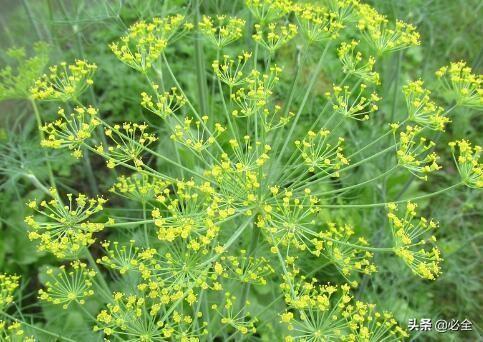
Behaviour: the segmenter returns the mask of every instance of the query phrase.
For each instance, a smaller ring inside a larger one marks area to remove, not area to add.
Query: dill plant
[[[196,2],[193,17],[182,13],[135,22],[110,48],[119,61],[145,78],[145,89],[139,96],[139,106],[162,121],[161,131],[146,122],[119,122],[114,118],[107,119],[81,95],[95,84],[96,64],[83,60],[51,66],[44,73],[2,70],[0,98],[18,97],[30,101],[36,113],[42,148],[67,150],[77,159],[88,153],[103,158],[107,169],[116,169],[117,179],[103,197],[59,193],[53,177],[49,186],[40,185],[48,198],[26,203],[33,213],[25,218],[31,240],[38,241],[38,249],[53,254],[61,265],[47,270],[48,280],[38,294],[39,301],[65,309],[78,306],[97,336],[110,340],[155,341],[180,341],[272,339],[290,341],[360,341],[403,340],[410,336],[391,313],[353,295],[362,280],[378,270],[374,254],[393,254],[418,277],[434,281],[441,273],[442,257],[437,245],[437,222],[417,215],[417,201],[464,185],[477,189],[482,188],[481,148],[465,140],[449,143],[460,177],[453,185],[419,197],[368,203],[352,201],[345,195],[399,173],[409,173],[426,182],[441,168],[431,136],[435,131],[444,132],[454,108],[482,109],[482,78],[460,61],[435,72],[452,103],[438,103],[422,80],[415,80],[402,87],[408,114],[398,122],[386,119],[379,106],[384,79],[378,74],[378,65],[386,56],[421,44],[415,26],[398,20],[393,22],[370,6],[355,0],[328,0],[315,4],[273,0],[247,0],[240,13],[202,15]],[[19,277],[1,274],[0,279],[0,332],[7,340],[36,339],[35,334],[58,335],[5,312],[12,304]],[[388,213],[384,232],[392,237],[390,245],[376,244],[347,218],[350,210],[369,210],[381,207]],[[198,88],[186,87],[173,69],[169,48],[182,39],[194,43]],[[332,87],[325,92],[320,109],[307,106],[329,62],[338,59]],[[350,182],[358,167],[372,163],[379,158],[387,159],[387,169],[370,179]],[[345,129],[369,124],[378,135],[370,141],[356,141]],[[44,122],[38,113],[38,102],[55,101],[60,107],[53,122]],[[292,83],[282,56],[298,48],[301,54]],[[86,305],[93,298],[104,306],[95,312]],[[299,75],[304,64],[312,66],[308,80]],[[338,277],[324,277],[323,268],[334,267]],[[115,215],[117,209],[133,207],[137,210]],[[102,249],[102,256],[92,256],[95,247]],[[300,99],[295,99],[297,87],[304,90]],[[24,327],[35,335],[24,338]]]

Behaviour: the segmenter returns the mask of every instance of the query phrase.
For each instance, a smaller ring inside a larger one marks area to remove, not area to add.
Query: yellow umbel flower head
[[[483,188],[483,165],[480,161],[481,152],[482,150],[481,146],[472,146],[470,142],[466,140],[460,140],[458,141],[450,142],[449,145],[451,149],[455,163],[463,183],[470,188]],[[459,153],[457,158],[455,154],[456,146],[458,147]]]
[[[326,96],[329,97],[332,104],[332,109],[337,113],[347,118],[350,118],[361,121],[369,120],[369,115],[377,111],[379,108],[377,104],[381,99],[376,92],[366,95],[365,94],[367,86],[365,84],[361,84],[358,92],[353,95],[348,86],[341,87],[334,85],[331,92],[326,93]]]
[[[107,151],[102,145],[98,147],[98,151],[104,154],[107,159],[107,168],[113,168],[122,164],[126,164],[132,161],[136,169],[142,170],[144,164],[142,157],[146,147],[147,147],[159,139],[153,134],[147,132],[148,125],[128,122],[124,122],[122,126],[117,124],[111,127],[107,127],[105,130],[105,135],[115,144],[108,146]]]
[[[423,278],[433,280],[441,274],[440,265],[442,261],[439,249],[434,244],[436,239],[432,232],[439,226],[436,221],[422,217],[416,219],[416,209],[417,205],[411,202],[407,202],[405,213],[399,216],[398,207],[394,202],[387,205],[388,212],[387,216],[391,227],[394,248],[393,249],[395,254],[401,258],[412,271],[415,274]]]
[[[204,116],[199,120],[195,120],[189,116],[185,118],[182,123],[176,124],[170,137],[174,141],[184,146],[198,154],[217,142],[217,138],[227,129],[219,123],[215,123],[213,132],[210,132],[207,127],[208,120],[209,120],[208,116]]]
[[[343,148],[344,138],[339,137],[336,142],[330,142],[331,134],[329,130],[321,129],[317,132],[309,131],[306,136],[302,141],[295,141],[295,145],[301,153],[301,156],[308,167],[308,172],[314,172],[317,170],[327,174],[332,173],[337,177],[338,173],[337,171],[344,165],[348,165],[349,163],[348,159],[343,154]]]
[[[101,311],[97,316],[96,321],[97,325],[94,328],[95,331],[102,330],[107,337],[116,337],[121,338],[129,336],[129,338],[136,338],[137,340],[146,342],[151,341],[155,338],[163,336],[162,331],[163,322],[159,320],[159,309],[151,308],[149,304],[144,297],[116,292],[113,296],[112,302],[107,304],[107,308]]]
[[[214,17],[203,16],[199,24],[200,31],[205,38],[218,49],[221,49],[241,38],[244,32],[245,20],[235,17],[231,17],[224,15],[218,15]]]
[[[258,20],[263,24],[267,24],[283,17],[292,11],[293,7],[291,0],[245,0],[245,4],[253,15]]]
[[[88,108],[80,107],[75,107],[72,113],[66,116],[64,109],[60,108],[57,113],[59,115],[59,119],[46,124],[41,128],[45,135],[45,139],[41,141],[41,146],[56,149],[67,148],[72,151],[71,154],[77,158],[81,157],[83,153],[81,148],[84,142],[91,137],[96,127],[100,125],[100,122],[97,116],[98,110],[90,106]]]
[[[211,251],[206,248],[196,250],[189,248],[186,242],[178,240],[170,242],[165,241],[163,249],[147,248],[142,249],[136,246],[136,242],[132,239],[128,245],[120,245],[116,242],[104,242],[103,245],[107,253],[97,261],[110,269],[115,270],[122,276],[129,278],[135,277],[139,278],[136,288],[148,298],[157,300],[165,306],[185,297],[187,291],[193,291],[197,289],[216,289],[214,284],[220,274],[216,268],[211,269],[212,254],[207,254]],[[188,302],[193,301],[193,295],[185,298]]]
[[[244,310],[250,306],[249,300],[242,304],[244,308],[237,312],[235,309],[235,305],[237,301],[237,297],[228,291],[224,293],[224,303],[221,307],[216,304],[212,305],[211,308],[213,310],[221,317],[220,322],[222,324],[233,328],[243,336],[254,334],[257,332],[255,325],[258,322],[257,318],[250,318],[250,311]]]
[[[275,85],[279,80],[279,76],[282,70],[281,68],[276,65],[270,67],[268,72],[263,74],[254,69],[250,73],[245,79],[246,87],[241,87],[231,94],[231,99],[236,106],[232,113],[233,117],[249,117],[255,115],[259,115],[263,117],[262,113],[268,108],[273,89]]]
[[[90,86],[93,84],[92,77],[97,68],[96,64],[91,64],[84,60],[76,60],[74,64],[67,65],[67,63],[63,62],[58,65],[51,66],[49,69],[50,73],[49,74],[45,74],[39,79],[35,83],[31,90],[32,97],[35,99],[50,101],[61,101],[65,102],[72,99],[77,100],[82,93]]]
[[[302,197],[295,196],[293,192],[287,190],[282,193],[276,193],[272,199],[268,200],[264,208],[264,213],[258,217],[257,225],[265,234],[269,243],[278,249],[283,248],[288,249],[307,250],[312,253],[318,255],[320,254],[316,228],[316,218],[319,210],[317,207],[318,199],[310,194],[310,190],[307,188]]]
[[[439,78],[452,97],[456,100],[457,105],[470,108],[481,109],[483,108],[483,75],[473,74],[471,68],[463,61],[452,63],[448,66],[443,67],[436,72],[436,77]]]
[[[38,216],[28,216],[24,219],[30,230],[28,236],[30,240],[39,240],[38,250],[50,252],[59,258],[74,257],[79,255],[85,247],[90,246],[95,240],[92,233],[98,232],[104,229],[104,223],[95,223],[88,220],[91,216],[103,210],[103,206],[107,201],[101,197],[95,198],[89,198],[82,194],[75,196],[67,194],[68,204],[64,205],[61,200],[55,189],[51,189],[50,192],[54,199],[50,200],[34,201],[30,202],[28,206],[37,212]]]
[[[208,245],[217,236],[219,229],[217,222],[225,219],[234,214],[234,210],[222,203],[219,197],[209,183],[199,185],[192,181],[178,181],[172,185],[173,192],[168,187],[156,194],[156,206],[152,212],[154,223],[158,228],[158,238],[162,241],[171,242],[178,238],[185,240],[190,248],[198,249],[202,246]]]
[[[397,321],[391,313],[387,312],[379,312],[375,310],[375,304],[367,304],[357,300],[352,307],[348,311],[350,319],[348,321],[350,332],[346,337],[348,341],[378,341],[382,340],[391,341],[400,341],[409,337],[409,335],[404,328],[398,325]]]
[[[37,79],[42,75],[43,71],[49,60],[49,45],[43,42],[38,42],[33,45],[34,54],[32,57],[28,58],[24,48],[12,48],[7,50],[5,54],[8,58],[13,60],[16,64],[18,68],[12,68],[10,65],[0,69],[0,101],[16,99],[26,99],[31,98],[31,89]]]
[[[437,164],[438,156],[434,153],[426,153],[434,147],[435,143],[426,139],[425,137],[418,137],[423,128],[416,126],[407,126],[405,131],[401,131],[396,153],[397,160],[399,165],[407,169],[415,176],[423,180],[427,180],[427,174],[441,169],[441,166]],[[393,125],[394,132],[397,129],[398,125]]]
[[[252,54],[248,52],[244,52],[237,56],[236,59],[224,54],[222,61],[218,60],[214,60],[212,64],[213,71],[219,80],[227,85],[231,89],[236,86],[240,86],[246,82],[246,77],[244,69],[246,65],[248,60],[251,58]]]
[[[192,29],[193,25],[189,23],[185,23],[185,17],[179,14],[163,18],[154,18],[149,22],[139,21],[130,26],[126,35],[121,38],[119,42],[114,42],[109,46],[118,59],[132,68],[145,73],[161,55],[164,51],[169,41],[174,39],[176,35],[180,35],[186,31]]]
[[[338,35],[339,32],[344,26],[337,14],[326,7],[307,3],[305,4],[297,4],[293,7],[296,14],[296,18],[301,32],[309,44],[319,43],[328,39],[335,39]]]
[[[179,91],[176,87],[171,88],[170,91],[166,91],[162,93],[158,93],[158,85],[154,84],[152,86],[155,93],[155,97],[154,101],[152,96],[145,92],[141,92],[141,106],[153,113],[164,119],[165,119],[172,115],[182,107],[184,106],[187,100]]]
[[[168,182],[147,175],[142,173],[135,173],[127,177],[122,175],[117,178],[116,182],[109,190],[117,195],[136,202],[142,203],[146,203],[155,199],[156,196],[161,193],[164,189],[170,185]]]
[[[207,334],[206,323],[198,320],[204,316],[200,313],[195,316],[174,310],[165,315],[165,311],[159,302],[141,294],[132,294],[120,292],[114,292],[111,300],[107,305],[97,316],[94,331],[102,331],[107,338],[122,339],[132,339],[143,342],[172,340],[177,341],[192,342],[196,342],[200,340],[199,338]]]
[[[300,270],[296,269],[284,277],[284,281],[281,286],[284,293],[287,310],[280,314],[281,321],[287,328],[288,332],[284,341],[301,341],[309,338],[314,341],[340,340],[355,341],[369,341],[373,338],[385,340],[400,340],[408,335],[397,323],[391,314],[375,312],[375,305],[354,300],[350,292],[350,286],[346,284],[338,286],[329,284],[319,285],[315,279],[308,280],[303,276],[297,276]]]
[[[39,341],[32,336],[26,336],[24,329],[20,321],[11,322],[0,320],[0,341],[19,342],[34,342]]]
[[[382,15],[369,5],[365,4],[360,4],[357,10],[359,18],[358,27],[367,41],[378,54],[400,50],[413,46],[420,46],[420,36],[415,27],[412,25],[399,20],[394,23],[390,23],[386,16]]]
[[[374,70],[374,66],[376,61],[374,57],[369,57],[366,62],[364,59],[361,52],[355,50],[359,43],[358,41],[353,40],[350,42],[342,42],[338,50],[338,56],[343,66],[342,71],[349,75],[353,75],[359,78],[364,82],[379,85],[380,83],[380,77],[378,73]]]
[[[18,288],[19,284],[20,277],[15,275],[10,275],[1,273],[0,276],[0,310],[4,310],[6,308],[12,303],[14,299],[13,295],[16,289]]]
[[[298,31],[297,26],[291,23],[287,24],[271,23],[266,27],[264,27],[258,24],[255,25],[255,34],[252,36],[255,41],[256,42],[268,50],[270,54],[273,54],[284,45],[293,39],[296,35]]]
[[[422,126],[435,130],[444,131],[445,125],[451,120],[443,115],[444,109],[437,106],[435,102],[430,99],[431,92],[423,87],[425,83],[421,80],[416,80],[402,87],[405,97],[409,115],[409,120],[410,120]]]
[[[339,270],[345,278],[349,281],[349,276],[354,273],[370,274],[376,272],[376,267],[371,260],[373,256],[372,252],[354,247],[359,246],[363,247],[368,246],[368,242],[362,237],[355,239],[352,238],[354,234],[354,228],[348,224],[342,225],[337,225],[334,223],[329,223],[327,229],[320,232],[319,235],[320,241],[324,241],[321,247],[322,254],[330,260]]]
[[[267,284],[268,277],[274,273],[274,268],[270,265],[270,261],[264,257],[259,257],[247,256],[247,250],[241,250],[239,256],[229,255],[220,257],[218,265],[220,265],[221,269],[219,273],[226,279],[234,279],[243,283],[247,283],[262,286]]]
[[[46,272],[48,280],[45,283],[45,289],[39,289],[39,299],[56,305],[62,305],[62,309],[67,309],[71,303],[75,302],[81,305],[85,304],[85,300],[86,298],[94,295],[93,284],[93,280],[96,275],[94,270],[87,268],[86,264],[79,261],[75,261],[70,264],[68,268],[64,265],[57,268],[48,268]]]

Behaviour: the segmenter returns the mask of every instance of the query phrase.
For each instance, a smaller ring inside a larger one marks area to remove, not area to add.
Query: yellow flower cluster
[[[58,65],[51,66],[49,69],[50,73],[49,74],[45,74],[39,79],[35,83],[31,90],[31,94],[34,99],[50,101],[61,101],[65,102],[71,100],[71,99],[78,100],[79,96],[90,86],[93,84],[92,77],[97,68],[96,64],[91,64],[84,60],[76,60],[74,64],[67,65],[67,63],[63,62]]]
[[[263,166],[266,162],[270,158],[268,154],[271,150],[271,146],[267,144],[263,146],[263,150],[261,147],[261,142],[257,141],[253,144],[249,135],[244,136],[242,142],[235,139],[230,139],[229,142],[231,148],[234,154],[236,161],[235,166],[237,170],[256,170]]]
[[[378,54],[404,49],[413,46],[420,46],[420,36],[413,25],[397,20],[394,24],[390,23],[386,16],[379,13],[368,4],[361,4],[357,6],[358,17],[359,15],[358,27],[368,42]]]
[[[224,205],[212,186],[208,182],[198,186],[194,181],[178,181],[172,185],[173,192],[166,188],[156,194],[156,202],[159,206],[152,210],[152,216],[154,220],[154,224],[158,227],[158,240],[171,242],[178,238],[185,239],[188,248],[195,250],[199,250],[202,246],[208,246],[218,234],[219,228],[216,222],[226,219],[235,213],[234,209],[228,206]]]
[[[256,285],[267,285],[267,277],[273,274],[274,270],[270,263],[270,261],[264,257],[259,257],[247,256],[247,250],[241,250],[239,256],[235,256],[231,255],[227,256],[222,255],[214,267],[215,273],[226,278],[235,279],[243,283],[248,283]]]
[[[200,322],[198,326],[194,323],[194,318],[190,315],[181,313],[175,310],[172,315],[170,320],[164,325],[163,329],[163,333],[164,337],[170,338],[174,341],[191,342],[198,342],[204,338],[208,333],[208,322],[204,321]],[[203,316],[202,312],[198,312],[196,315],[197,320],[201,319]]]
[[[369,57],[366,62],[364,59],[361,52],[355,50],[359,43],[358,41],[353,40],[350,42],[342,42],[338,50],[338,56],[343,66],[342,69],[343,72],[349,75],[353,75],[359,78],[364,82],[372,84],[379,85],[380,83],[380,78],[379,74],[374,70],[374,66],[376,61],[374,57]]]
[[[138,254],[139,248],[135,246],[135,240],[130,240],[129,245],[124,244],[120,246],[118,241],[103,241],[102,246],[105,250],[106,255],[103,256],[95,261],[98,263],[103,265],[108,268],[118,271],[121,275],[125,275],[128,271],[136,271],[138,266],[140,262],[142,262]]]
[[[480,161],[480,158],[482,149],[479,145],[473,147],[469,141],[465,140],[460,140],[458,141],[450,142],[449,145],[452,151],[458,171],[463,183],[470,188],[483,188],[483,165]],[[458,157],[455,156],[456,145],[460,151]]]
[[[327,229],[319,233],[320,239],[324,241],[324,245],[322,251],[323,255],[327,257],[340,271],[344,277],[347,277],[354,272],[359,272],[363,274],[370,274],[376,272],[376,266],[371,261],[374,253],[362,249],[358,249],[357,246],[361,246],[361,248],[368,246],[368,242],[363,237],[359,237],[355,242],[357,244],[351,243],[352,237],[354,234],[354,228],[348,224],[342,225],[337,225],[334,223],[329,223]]]
[[[39,289],[39,299],[56,305],[62,305],[62,309],[67,309],[72,302],[77,303],[81,305],[85,304],[85,300],[86,298],[94,295],[93,284],[93,280],[96,275],[95,271],[87,267],[86,264],[76,260],[71,263],[68,269],[63,265],[57,268],[48,268],[46,272],[48,278],[45,284],[45,289]]]
[[[189,23],[184,23],[185,17],[179,14],[163,18],[153,18],[151,22],[139,21],[130,26],[126,35],[122,37],[119,42],[114,42],[109,45],[111,49],[118,59],[132,68],[144,73],[151,68],[164,51],[169,41],[173,39],[176,34],[181,34],[188,30],[192,29],[193,25]]]
[[[289,0],[245,0],[246,5],[255,18],[259,20],[262,24],[266,24],[274,21],[283,17],[292,11],[293,3]]]
[[[217,280],[219,275],[216,270],[211,268],[213,257],[208,249],[196,250],[190,249],[184,242],[177,240],[172,242],[160,251],[153,248],[141,249],[135,245],[135,241],[131,240],[129,245],[120,245],[116,242],[104,241],[103,246],[106,250],[106,254],[96,261],[109,268],[117,271],[124,276],[138,279],[136,289],[147,298],[155,300],[161,305],[167,305],[184,299],[188,304],[192,305],[197,300],[196,289],[218,291],[222,289],[222,285]],[[223,247],[218,246],[213,249],[219,256],[223,251]]]
[[[387,312],[382,313],[375,311],[375,304],[367,304],[357,300],[352,308],[350,322],[347,324],[351,332],[345,337],[347,341],[353,342],[360,341],[377,341],[381,340],[394,341],[399,341],[404,340],[409,337],[409,335],[404,328],[398,325],[396,320],[391,313]]]
[[[98,114],[98,110],[90,106],[88,108],[80,107],[75,107],[73,111],[70,115],[66,115],[64,109],[60,108],[57,113],[60,118],[52,122],[45,124],[41,129],[45,134],[45,139],[41,141],[41,146],[55,149],[66,148],[72,151],[71,153],[74,157],[79,158],[81,157],[83,153],[81,148],[83,143],[92,136],[93,131],[101,124],[97,116]]]
[[[14,299],[13,294],[18,287],[20,278],[19,276],[13,275],[3,274],[3,272],[0,276],[0,310],[4,310],[6,308],[12,303]]]
[[[20,277],[15,275],[11,275],[0,273],[0,311],[4,311],[14,302],[14,293],[19,286]],[[20,321],[11,322],[2,320],[0,320],[0,341],[23,342],[35,342],[34,336],[26,336]]]
[[[219,163],[211,168],[205,171],[205,175],[214,181],[219,187],[218,192],[223,199],[223,201],[241,209],[245,209],[247,215],[251,215],[253,206],[260,204],[260,183],[265,177],[263,167],[270,158],[269,153],[271,149],[270,145],[261,146],[260,141],[252,142],[250,136],[246,135],[238,141],[237,139],[230,139],[229,144],[233,152],[229,157],[228,153],[223,152],[220,157]]]
[[[109,145],[106,151],[101,144],[97,149],[99,153],[106,155],[108,168],[113,168],[119,165],[128,163],[132,161],[136,169],[141,170],[144,165],[142,158],[145,148],[159,139],[153,134],[147,132],[148,125],[135,123],[126,122],[121,125],[117,124],[112,127],[105,128],[105,135],[111,139],[114,143],[113,147]]]
[[[337,13],[333,12],[326,7],[308,3],[303,4],[294,4],[294,10],[299,27],[301,32],[309,44],[318,43],[330,39],[334,39],[338,36],[339,32],[344,26]]]
[[[273,199],[275,203],[272,205],[268,203],[263,206],[264,213],[258,217],[257,226],[264,231],[271,245],[276,248],[275,253],[279,248],[284,247],[288,249],[306,250],[319,256],[322,245],[317,238],[317,234],[315,230],[316,224],[316,216],[319,210],[317,206],[318,200],[315,196],[312,196],[310,190],[306,189],[303,197],[294,196],[293,192],[287,190],[280,194],[278,187],[273,187],[271,191],[274,197]]]
[[[400,257],[415,274],[423,278],[433,280],[441,273],[440,266],[442,260],[439,249],[433,245],[436,239],[432,232],[438,227],[438,223],[431,219],[429,220],[423,217],[416,219],[416,209],[417,205],[411,202],[407,202],[404,215],[398,215],[398,208],[396,204],[392,203],[387,205],[388,212],[387,216],[391,227],[395,254]]]
[[[200,336],[206,335],[206,323],[199,327],[194,326],[194,320],[192,316],[180,313],[177,311],[172,312],[169,318],[163,320],[162,313],[162,305],[143,296],[114,292],[112,302],[107,304],[107,309],[101,311],[97,316],[97,324],[94,328],[95,332],[101,330],[109,338],[113,337],[114,340],[126,338],[144,342],[154,341],[171,340],[187,342],[198,342]],[[200,311],[197,318],[201,318],[203,316]]]
[[[329,0],[325,1],[326,5],[332,13],[335,13],[339,20],[343,24],[350,23],[354,23],[354,13],[360,5],[360,0]]]
[[[0,321],[0,341],[17,342],[34,342],[37,340],[32,336],[26,336],[22,326],[21,322],[17,321],[11,323],[1,320]]]
[[[347,284],[339,287],[330,284],[324,285],[317,284],[315,279],[308,280],[303,276],[297,278],[295,274],[284,275],[284,281],[281,285],[285,298],[285,302],[288,308],[297,310],[301,322],[295,319],[295,315],[282,314],[282,322],[288,324],[288,330],[297,334],[302,327],[298,327],[299,323],[315,324],[314,328],[323,323],[327,324],[326,331],[320,331],[314,329],[314,333],[319,334],[319,340],[326,334],[334,333],[339,329],[339,337],[342,333],[342,329],[345,325],[344,318],[342,315],[346,305],[351,301],[350,288]],[[330,311],[331,307],[334,311],[335,318],[327,321],[322,319],[324,314]],[[299,271],[295,269],[294,273]],[[310,313],[315,315],[311,317]]]
[[[230,90],[235,86],[239,86],[245,83],[246,81],[244,70],[247,62],[251,57],[251,53],[245,52],[237,56],[236,60],[227,55],[223,55],[223,61],[215,60],[213,61],[212,66],[214,72],[217,78],[222,82],[229,86]]]
[[[146,203],[152,200],[167,187],[169,183],[154,177],[150,177],[144,174],[139,173],[135,173],[127,177],[122,175],[118,177],[116,182],[110,189],[111,192],[130,200],[142,203]]]
[[[220,323],[224,325],[230,326],[243,335],[251,334],[255,334],[257,331],[255,324],[258,320],[255,318],[250,319],[250,312],[242,310],[238,312],[234,312],[234,306],[238,298],[229,292],[226,291],[224,301],[225,303],[221,309],[219,309],[218,304],[212,304],[211,309],[217,312],[221,317]],[[247,301],[241,304],[247,308],[251,302]]]
[[[423,128],[416,126],[407,126],[405,131],[401,131],[396,154],[399,165],[407,169],[415,176],[423,180],[427,180],[427,174],[441,169],[441,166],[437,164],[438,157],[436,153],[427,153],[430,149],[434,147],[435,143],[426,139],[425,137],[418,137]],[[398,125],[394,123],[393,130],[397,129]]]
[[[261,113],[266,109],[268,110],[269,99],[272,94],[272,90],[274,86],[279,80],[279,75],[283,69],[275,65],[270,67],[269,73],[263,74],[254,69],[250,73],[245,79],[246,87],[242,87],[231,94],[231,100],[236,104],[238,108],[232,111],[232,115],[236,117],[249,117]]]
[[[245,20],[240,18],[223,15],[218,15],[214,17],[203,16],[199,24],[200,31],[206,39],[218,49],[221,49],[241,38],[244,32]]]
[[[364,121],[369,119],[369,115],[377,111],[379,108],[377,104],[381,99],[375,91],[370,94],[368,99],[364,94],[367,87],[365,84],[361,84],[357,95],[353,99],[352,93],[348,86],[341,87],[336,85],[334,85],[331,92],[326,93],[326,96],[331,99],[332,105],[332,109],[337,113],[347,118],[351,118],[360,121]]]
[[[49,190],[54,199],[48,201],[44,200],[39,202],[35,201],[28,202],[28,206],[36,211],[39,215],[35,217],[31,215],[26,217],[25,221],[30,230],[28,236],[30,240],[39,240],[38,251],[47,251],[59,258],[65,258],[73,256],[77,256],[82,252],[84,247],[90,246],[95,240],[92,233],[98,232],[104,229],[104,223],[95,223],[87,220],[93,215],[103,210],[103,206],[107,201],[101,197],[95,198],[88,198],[84,195],[80,194],[75,197],[71,194],[67,195],[68,201],[68,205],[64,205],[61,200],[55,189]]]
[[[272,89],[279,80],[282,69],[276,65],[272,65],[266,73],[262,73],[256,69],[252,69],[246,76],[244,71],[247,61],[252,55],[245,52],[237,57],[237,62],[235,67],[235,61],[228,56],[224,56],[223,65],[217,59],[212,63],[216,76],[229,87],[230,103],[234,105],[232,115],[237,118],[257,116],[257,121],[266,133],[284,126],[289,122],[295,113],[290,112],[280,115],[281,105],[272,105],[270,98],[272,94]],[[237,89],[232,88],[245,85]]]
[[[43,71],[49,60],[49,52],[50,48],[48,44],[44,42],[37,42],[33,44],[33,56],[28,58],[24,48],[10,48],[5,51],[5,55],[14,60],[17,67],[13,69],[10,65],[0,68],[0,101],[6,100],[25,99],[31,98],[31,89],[37,79],[42,75]]]
[[[268,50],[270,54],[273,54],[284,45],[294,38],[297,34],[298,30],[296,25],[290,23],[288,24],[271,23],[266,27],[264,27],[259,24],[255,24],[255,32],[252,37],[259,44],[264,47]]]
[[[446,124],[451,120],[443,115],[444,109],[436,105],[436,103],[430,99],[431,91],[423,87],[425,83],[421,80],[417,80],[409,83],[403,87],[403,90],[405,97],[409,115],[409,120],[413,121],[422,126],[435,130],[444,131]]]
[[[183,120],[182,124],[177,124],[174,128],[173,132],[170,136],[171,139],[198,153],[203,151],[215,143],[217,138],[227,129],[219,123],[215,123],[214,132],[210,133],[207,128],[208,116],[204,116],[199,120],[194,120],[193,118],[187,117]]]
[[[304,139],[295,141],[295,144],[301,153],[301,156],[308,167],[308,172],[314,172],[318,170],[330,175],[333,171],[333,176],[338,177],[339,175],[337,171],[344,165],[348,165],[349,161],[343,154],[343,146],[344,138],[339,137],[336,143],[332,143],[330,140],[331,134],[329,130],[321,129],[317,132],[309,131]]]
[[[153,97],[145,92],[141,92],[141,106],[153,113],[164,119],[165,119],[173,114],[186,104],[186,99],[183,95],[179,93],[178,89],[174,87],[170,90],[162,93],[158,93],[158,85],[153,85],[153,89],[155,90],[155,101],[153,101]]]
[[[317,284],[315,278],[308,282],[304,276],[296,277],[299,270],[295,269],[292,273],[284,277],[284,282],[281,286],[285,294],[285,299],[288,309],[280,314],[281,322],[287,327],[288,333],[285,337],[285,342],[300,341],[309,339],[315,341],[338,340],[350,341],[393,340],[401,340],[409,335],[399,326],[393,316],[387,312],[381,313],[375,311],[375,305],[364,303],[360,301],[354,301],[347,284],[339,286]]]
[[[471,108],[482,109],[483,107],[483,75],[479,75],[473,74],[471,68],[463,61],[452,63],[448,66],[443,67],[436,72],[436,77],[440,79],[445,87],[448,89],[456,101],[458,105]]]

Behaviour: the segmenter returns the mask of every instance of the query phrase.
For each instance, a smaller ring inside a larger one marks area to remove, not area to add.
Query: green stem
[[[312,195],[318,196],[322,196],[330,194],[342,192],[355,188],[362,186],[381,178],[391,173],[395,170],[396,170],[398,166],[397,165],[383,173],[375,177],[360,183],[350,186],[344,187],[342,188],[329,191],[320,193],[315,193]]]
[[[146,205],[145,201],[142,201],[143,219],[143,225],[145,238],[146,242],[146,245],[149,249],[149,239],[147,222],[146,217]]]
[[[207,102],[207,90],[205,74],[205,70],[203,64],[204,59],[203,56],[203,52],[201,44],[201,35],[198,29],[198,25],[200,20],[200,0],[195,0],[194,6],[195,12],[195,29],[197,33],[197,36],[195,40],[195,57],[197,77],[198,84],[199,100],[200,108],[201,106],[202,115],[207,115],[208,111]]]
[[[112,292],[110,288],[102,275],[102,274],[89,249],[86,248],[86,257],[90,265],[94,270],[96,272],[96,276],[102,286],[106,292],[106,294],[108,298],[110,297]]]
[[[45,193],[50,196],[51,194],[49,190],[42,184],[34,174],[24,174],[24,176],[30,180],[37,188],[41,190]]]
[[[45,138],[44,133],[42,129],[42,122],[38,108],[34,99],[30,98],[29,100],[33,109],[37,123],[39,132],[39,135],[42,142]],[[44,148],[42,148],[43,153],[46,161],[46,165],[49,178],[51,187],[56,189],[56,185],[54,176],[48,154]]]
[[[299,119],[302,113],[309,96],[318,76],[327,52],[331,44],[330,45],[330,41],[326,46],[313,72],[312,77],[309,82],[308,86],[302,101],[295,117],[292,122],[292,124],[288,134],[285,138],[284,144],[279,152],[279,155],[277,159],[276,165],[279,164],[283,156],[285,150],[292,136],[297,125]]]
[[[247,256],[247,264],[249,261],[250,257],[255,256],[255,252],[257,247],[260,235],[260,228],[258,227],[253,223],[252,224],[252,233],[250,245],[248,249]],[[248,297],[248,296],[250,289],[250,283],[248,282],[244,284],[243,285],[242,292],[242,296],[240,302],[241,307],[242,305],[241,316],[243,319],[244,315],[246,307],[245,303]]]
[[[83,154],[84,161],[86,166],[87,173],[87,177],[89,185],[93,194],[97,194],[98,192],[98,188],[96,180],[93,171],[89,156],[89,152],[87,149]]]
[[[350,243],[330,238],[326,237],[322,237],[322,239],[325,239],[335,243],[338,244],[350,247],[357,249],[375,252],[394,252],[394,248],[390,247],[391,248],[385,248],[375,247],[363,246]]]
[[[36,33],[38,39],[42,40],[43,38],[42,34],[37,24],[34,19],[33,13],[32,11],[29,3],[28,0],[22,0],[22,2],[23,4],[28,17]]]
[[[385,206],[390,203],[402,203],[406,202],[411,201],[411,202],[416,201],[423,199],[432,197],[450,190],[456,188],[464,183],[461,182],[440,190],[436,192],[423,195],[408,199],[405,199],[392,202],[385,202],[368,204],[338,205],[319,205],[319,207],[324,208],[368,208],[381,207]]]

